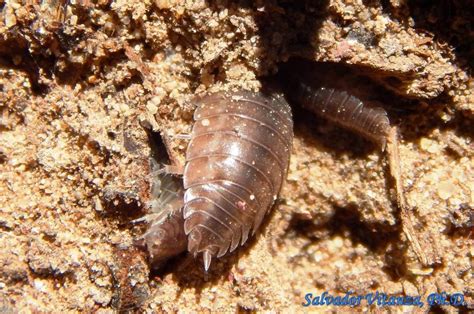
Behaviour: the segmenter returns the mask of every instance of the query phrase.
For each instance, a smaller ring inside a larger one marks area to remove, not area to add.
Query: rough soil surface
[[[343,295],[348,291],[363,295],[376,290],[390,294],[427,296],[433,292],[464,293],[466,304],[460,310],[474,309],[473,253],[474,161],[474,84],[472,76],[474,8],[471,1],[282,1],[187,1],[183,0],[105,1],[0,1],[0,313],[20,310],[40,312],[141,310],[146,312],[195,310],[227,312],[262,310],[302,311],[305,293]],[[384,154],[367,142],[320,119],[308,116],[295,105],[295,137],[288,178],[277,205],[256,238],[234,253],[215,262],[207,275],[202,268],[202,262],[184,253],[157,270],[151,270],[146,253],[132,244],[146,227],[129,222],[146,214],[150,198],[150,138],[160,133],[169,140],[171,159],[183,163],[186,141],[172,136],[189,133],[192,123],[192,96],[206,91],[239,88],[259,90],[262,78],[276,73],[280,64],[296,57],[327,64],[338,63],[367,79],[356,81],[376,91],[394,110],[391,117],[401,133],[400,153],[404,187],[418,239],[428,261],[421,263],[403,232],[398,210],[391,201]],[[422,309],[391,307],[389,311],[429,311],[427,302]],[[431,310],[457,312],[453,306],[434,306]],[[317,307],[311,310],[325,312],[335,308]],[[353,310],[361,311],[369,307],[365,304]]]

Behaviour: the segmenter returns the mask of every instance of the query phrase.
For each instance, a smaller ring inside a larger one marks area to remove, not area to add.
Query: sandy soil
[[[462,293],[466,299],[461,311],[474,310],[473,255],[474,160],[473,133],[474,104],[472,7],[470,1],[436,1],[436,7],[425,1],[269,1],[187,1],[181,0],[107,1],[0,1],[0,312],[115,311],[138,310],[146,312],[194,310],[228,312],[271,310],[280,311],[304,311],[305,294],[324,292],[344,296],[348,290],[361,295],[376,291],[397,295],[421,295],[425,307],[380,307],[364,304],[351,310],[458,312],[451,306],[429,306],[426,301],[431,292]],[[281,202],[268,217],[259,235],[234,253],[216,262],[207,275],[202,269],[202,262],[184,254],[156,270],[150,267],[146,254],[132,244],[146,227],[129,222],[146,214],[150,198],[150,141],[147,128],[172,139],[169,147],[172,159],[183,163],[186,141],[172,135],[190,133],[193,107],[189,99],[200,92],[237,88],[259,90],[262,78],[276,73],[280,64],[296,57],[326,64],[339,63],[368,79],[347,82],[348,86],[364,85],[394,108],[391,118],[401,131],[400,153],[404,187],[417,236],[427,260],[422,264],[402,230],[399,213],[391,200],[384,155],[367,142],[320,119],[307,116],[295,105],[295,137],[288,178],[281,194]],[[328,312],[338,308],[327,306],[310,308],[316,312]]]

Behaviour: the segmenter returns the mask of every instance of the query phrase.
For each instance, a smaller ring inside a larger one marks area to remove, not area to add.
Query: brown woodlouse
[[[154,165],[155,170],[151,172],[154,176],[152,181],[151,194],[150,214],[136,221],[147,221],[149,225],[147,230],[139,239],[136,244],[142,246],[146,246],[152,262],[155,266],[180,253],[186,250],[187,238],[184,232],[184,220],[182,210],[184,203],[184,190],[181,179],[157,170],[158,165]]]
[[[364,95],[360,95],[353,90],[347,88],[343,81],[354,76],[350,71],[339,66],[317,65],[313,63],[300,60],[294,60],[282,66],[280,73],[280,79],[285,81],[286,93],[292,103],[297,104],[316,115],[375,143],[384,151],[391,126],[387,112],[380,104],[374,101],[368,101]]]
[[[391,128],[387,113],[382,107],[376,107],[364,102],[360,99],[353,95],[349,95],[347,91],[331,87],[323,86],[316,88],[303,80],[299,82],[298,88],[294,92],[294,99],[304,108],[344,128],[351,130],[365,138],[374,142],[384,149],[386,145],[386,140]]]
[[[204,266],[207,271],[213,257],[220,257],[247,241],[250,231],[254,234],[276,199],[287,173],[293,138],[293,124],[290,106],[281,95],[275,93],[267,94],[242,91],[234,93],[216,93],[205,96],[197,100],[191,139],[187,149],[184,173],[185,203],[183,211],[185,220],[184,228],[188,238],[188,251],[194,254],[203,253]]]

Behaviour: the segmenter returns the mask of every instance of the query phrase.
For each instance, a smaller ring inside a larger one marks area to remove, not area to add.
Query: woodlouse
[[[147,230],[136,243],[147,248],[152,262],[156,265],[186,250],[187,238],[184,232],[184,221],[182,211],[184,203],[184,190],[181,179],[156,169],[151,173],[155,176],[152,180],[151,195],[150,213],[138,221],[147,221],[149,225]],[[156,163],[153,168],[159,168]]]
[[[349,70],[334,66],[332,67],[322,66],[300,60],[296,60],[283,65],[279,75],[286,81],[287,93],[292,102],[341,127],[349,130],[375,143],[383,150],[385,146],[391,127],[387,112],[380,104],[374,101],[369,101],[364,97],[347,88],[343,81],[347,78],[353,79]]]
[[[390,123],[386,111],[381,107],[375,107],[362,101],[362,100],[344,90],[339,89],[332,87],[326,87],[322,86],[317,88],[312,87],[308,82],[300,81],[299,85],[294,94],[295,99],[304,108],[309,110],[318,115],[347,129],[351,130],[376,143],[383,149],[385,148],[387,137],[390,131]]]
[[[196,100],[195,120],[186,154],[186,163],[184,171],[184,228],[188,238],[188,251],[194,254],[203,253],[204,266],[207,271],[213,257],[220,257],[246,242],[250,232],[255,233],[269,209],[276,199],[287,173],[293,137],[293,126],[291,109],[282,96],[276,93],[269,94],[242,91],[234,93],[214,93]]]

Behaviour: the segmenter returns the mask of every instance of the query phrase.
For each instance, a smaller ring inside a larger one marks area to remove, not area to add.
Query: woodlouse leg
[[[162,138],[171,164],[168,165],[166,164],[162,166],[164,167],[160,169],[160,173],[163,173],[182,176],[184,172],[184,165],[178,158],[175,152],[171,148],[171,141],[174,139],[178,139],[191,140],[191,134],[180,134],[172,135],[162,134]]]
[[[391,127],[387,137],[386,148],[386,152],[389,165],[390,174],[393,179],[395,188],[396,200],[397,205],[400,211],[401,222],[403,231],[406,236],[419,260],[425,266],[430,264],[425,253],[423,251],[414,228],[413,216],[411,210],[408,208],[402,185],[402,173],[400,163],[398,144],[398,131],[396,127]]]
[[[182,176],[184,171],[184,165],[180,161],[177,155],[171,148],[171,136],[167,135],[162,132],[160,132],[161,137],[160,137],[167,155],[166,161],[154,162],[152,174],[154,176],[164,174]]]
[[[171,137],[174,137],[172,138],[187,140],[191,140],[191,134],[177,134]]]
[[[166,165],[161,169],[163,173],[182,176],[184,172],[184,164],[180,160],[175,152],[171,148],[171,141],[174,139],[181,139],[189,141],[191,138],[191,134],[182,134],[170,135],[162,133],[162,136],[165,147],[170,160],[171,165]]]
[[[163,165],[163,167],[162,168],[158,170],[158,174],[164,174],[177,175],[182,176],[184,172],[184,166],[180,164],[176,165]]]

